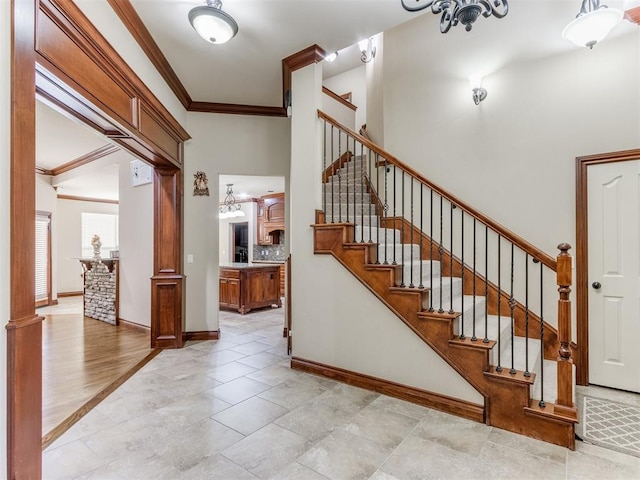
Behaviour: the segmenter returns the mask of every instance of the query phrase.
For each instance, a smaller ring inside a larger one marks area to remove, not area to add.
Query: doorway
[[[577,184],[576,283],[578,360],[577,383],[581,385],[595,384],[612,388],[640,392],[640,352],[636,347],[640,334],[638,293],[640,285],[640,253],[637,248],[640,241],[640,149],[577,158]]]
[[[232,232],[232,243],[233,247],[234,263],[248,263],[249,230],[248,222],[244,222],[240,223],[235,223],[231,224]]]

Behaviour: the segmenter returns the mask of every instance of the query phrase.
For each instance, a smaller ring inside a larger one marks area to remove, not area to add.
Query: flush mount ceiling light
[[[620,9],[609,8],[605,5],[600,5],[600,0],[583,0],[581,8],[576,18],[565,27],[562,33],[563,38],[568,40],[579,46],[587,47],[591,49],[608,35],[614,27],[622,21],[623,13]]]
[[[465,31],[470,31],[473,24],[481,15],[485,17],[495,16],[500,19],[506,16],[509,8],[507,0],[408,0],[401,0],[402,7],[408,11],[413,12],[425,9],[431,7],[432,14],[442,14],[440,25],[441,33],[447,33],[451,27],[461,23],[465,26]]]
[[[235,36],[238,31],[238,26],[235,20],[228,14],[222,11],[222,0],[206,0],[207,5],[195,7],[189,11],[188,17],[191,24],[198,34],[206,41],[215,44],[221,44],[226,42]]]
[[[233,192],[232,188],[233,184],[226,184],[227,187],[226,192],[226,196],[224,201],[224,205],[219,207],[219,218],[225,218],[242,217],[246,215],[241,209],[241,204],[236,202]]]

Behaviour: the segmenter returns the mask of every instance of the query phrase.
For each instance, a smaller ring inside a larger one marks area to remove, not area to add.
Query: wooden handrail
[[[345,99],[341,96],[324,86],[322,88],[322,92],[336,101],[350,109],[354,111],[357,109],[357,106],[350,102]]]
[[[318,110],[318,117],[325,120],[329,123],[342,130],[365,146],[370,150],[386,159],[387,163],[398,167],[426,186],[464,211],[471,216],[490,228],[495,232],[515,245],[552,270],[556,271],[557,265],[556,260],[518,235],[508,229],[459,199],[457,197],[431,182],[419,173],[398,159],[363,136],[350,129],[320,110]]]

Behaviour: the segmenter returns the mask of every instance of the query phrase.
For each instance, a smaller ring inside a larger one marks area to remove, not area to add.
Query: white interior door
[[[593,165],[588,168],[588,239],[589,262],[589,383],[638,392],[640,392],[640,167],[640,160]]]

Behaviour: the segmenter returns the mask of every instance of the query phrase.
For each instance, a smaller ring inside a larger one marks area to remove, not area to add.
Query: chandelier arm
[[[494,16],[499,19],[504,18],[508,14],[509,10],[508,0],[494,0],[493,5],[491,11]]]
[[[401,3],[404,9],[410,12],[414,12],[422,10],[427,8],[431,6],[434,2],[434,0],[426,0],[422,2],[420,1],[422,0],[416,0],[412,3],[416,3],[419,5],[411,6],[406,4],[405,0],[401,0]]]

